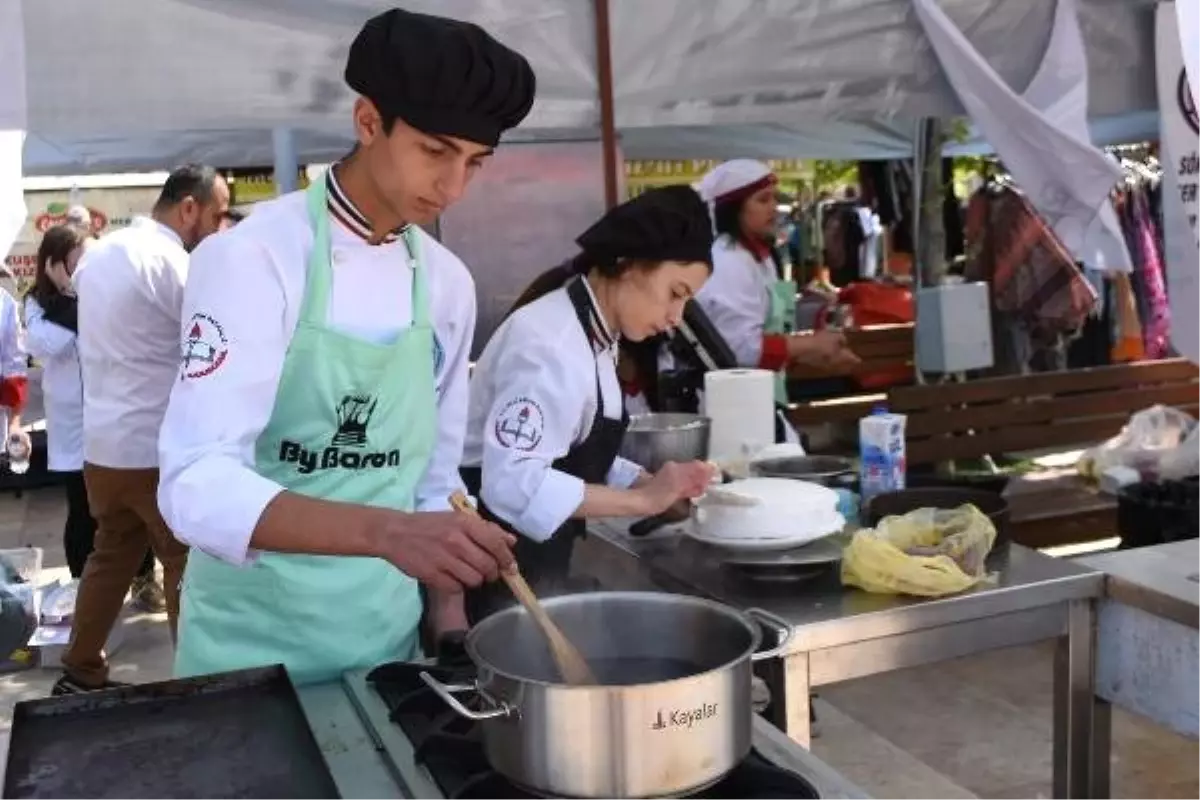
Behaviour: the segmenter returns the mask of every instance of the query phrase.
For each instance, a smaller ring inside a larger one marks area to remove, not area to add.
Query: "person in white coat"
[[[11,453],[19,449],[28,455],[32,448],[30,437],[23,427],[21,415],[27,400],[27,364],[28,360],[18,306],[12,295],[6,289],[0,289],[0,430],[6,431],[7,452]]]
[[[474,282],[464,263],[422,229],[460,199],[508,130],[520,124],[533,106],[536,79],[528,61],[474,24],[393,8],[367,20],[349,48],[344,76],[353,101],[354,150],[306,189],[257,206],[244,222],[202,244],[195,254],[184,303],[180,366],[158,442],[163,468],[158,504],[178,537],[192,546],[184,580],[175,673],[182,676],[282,663],[296,684],[335,680],[347,670],[420,657],[421,620],[442,626],[442,595],[461,601],[461,587],[495,578],[512,564],[511,537],[497,526],[451,508],[450,497],[463,489],[458,473],[466,415],[469,357],[476,316]],[[431,602],[427,618],[420,584],[427,584]]]
[[[711,222],[704,203],[690,186],[675,186],[652,190],[611,210],[576,240],[582,251],[575,259],[540,276],[525,292],[483,350],[472,378],[463,474],[467,487],[478,497],[480,513],[517,535],[516,557],[525,578],[541,596],[571,590],[570,562],[575,541],[584,534],[587,518],[653,516],[676,502],[705,492],[712,472],[704,462],[669,463],[653,476],[618,454],[627,424],[616,366],[619,339],[640,341],[678,326],[685,304],[710,276]],[[513,601],[506,588],[486,586],[467,594],[468,615],[474,622]]]
[[[777,178],[765,163],[748,159],[736,159],[717,166],[703,177],[696,188],[712,208],[716,237],[712,251],[713,274],[695,298],[736,355],[740,366],[762,368],[777,372],[776,401],[782,404],[787,402],[785,380],[788,367],[801,364],[836,371],[854,366],[858,361],[839,332],[796,333],[796,284],[779,275],[770,251],[775,235]]]
[[[48,469],[61,474],[67,497],[68,511],[63,537],[64,552],[71,578],[81,578],[87,558],[93,549],[96,525],[90,511],[83,474],[83,387],[77,346],[78,310],[71,279],[89,236],[76,225],[57,225],[46,231],[37,251],[35,281],[24,301],[27,351],[41,366],[41,383],[46,421]],[[155,590],[153,553],[148,550],[132,592],[136,599]]]

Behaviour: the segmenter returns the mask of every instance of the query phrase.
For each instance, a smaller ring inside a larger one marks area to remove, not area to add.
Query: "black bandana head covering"
[[[497,41],[477,25],[457,20],[410,12],[396,7],[369,20],[352,43],[345,71],[345,80],[352,89],[373,102],[382,114],[394,116],[424,133],[456,137],[494,148],[503,132],[518,125],[532,108],[535,90],[535,75],[525,58]]]
[[[684,185],[675,185],[650,190],[610,210],[590,228],[575,240],[588,259],[598,264],[610,264],[622,259],[711,263],[713,240],[712,223],[707,206],[694,189]]]

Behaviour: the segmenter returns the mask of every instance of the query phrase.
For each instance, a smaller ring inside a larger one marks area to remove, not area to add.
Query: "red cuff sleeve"
[[[619,383],[622,391],[625,396],[634,397],[642,393],[642,389],[639,383],[635,380],[630,381],[628,380],[619,379]]]
[[[784,367],[788,359],[787,336],[782,334],[768,335],[763,337],[762,348],[759,367],[766,370],[778,371]]]
[[[27,397],[27,378],[23,376],[12,376],[0,380],[0,406],[8,407],[19,413],[24,408]]]

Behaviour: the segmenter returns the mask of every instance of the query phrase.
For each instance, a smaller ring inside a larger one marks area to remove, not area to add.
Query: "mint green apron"
[[[789,280],[776,280],[768,285],[768,310],[763,332],[768,335],[793,333],[796,326],[796,282]],[[775,399],[777,404],[784,405],[788,404],[786,368],[777,372],[775,376]]]
[[[429,318],[425,271],[418,238],[409,228],[404,237],[415,270],[412,290],[413,324],[388,345],[364,341],[326,327],[331,282],[329,217],[326,206],[326,180],[316,180],[307,191],[308,212],[314,234],[301,313],[284,362],[272,417],[255,444],[255,471],[284,485],[288,491],[323,499],[413,511],[416,489],[434,449],[437,428],[434,365],[434,337]],[[184,576],[175,673],[181,677],[283,662],[294,682],[304,684],[335,678],[346,670],[417,657],[422,604],[417,582],[381,559],[263,553],[254,565],[240,569],[193,549]]]

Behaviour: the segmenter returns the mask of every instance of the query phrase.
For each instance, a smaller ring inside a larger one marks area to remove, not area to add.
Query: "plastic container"
[[[1129,549],[1197,538],[1200,527],[1200,486],[1196,477],[1178,481],[1144,482],[1123,487],[1118,494],[1117,522],[1121,540],[1120,549]]]
[[[7,444],[8,463],[10,471],[18,475],[22,475],[29,471],[30,464],[30,458],[32,454],[32,448],[29,440],[23,436],[14,435],[9,437]]]
[[[906,487],[906,450],[905,437],[906,415],[890,414],[884,407],[877,407],[870,416],[860,419],[859,426],[860,470],[859,490],[864,502],[879,494],[901,490]]]

